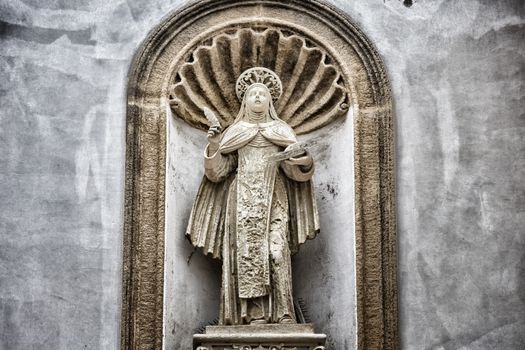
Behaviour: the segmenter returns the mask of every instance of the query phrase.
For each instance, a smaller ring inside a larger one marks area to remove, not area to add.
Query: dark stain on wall
[[[413,4],[414,3],[413,0],[404,0],[403,3],[406,7],[411,7]]]
[[[96,41],[92,39],[92,28],[90,28],[79,30],[61,30],[48,28],[32,27],[0,21],[0,37],[9,37],[31,42],[36,42],[42,44],[48,44],[53,42],[65,35],[73,43],[83,45],[95,45]]]

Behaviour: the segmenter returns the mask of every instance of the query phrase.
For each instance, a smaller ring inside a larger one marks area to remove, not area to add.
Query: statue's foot
[[[255,319],[250,321],[250,325],[263,324],[267,324],[267,321],[264,319]]]
[[[283,317],[279,319],[279,323],[282,324],[295,324],[296,322],[292,317],[288,316],[283,316]]]

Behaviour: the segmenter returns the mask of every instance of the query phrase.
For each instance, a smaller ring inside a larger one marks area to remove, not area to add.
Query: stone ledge
[[[324,350],[326,335],[322,334],[315,334],[312,324],[294,324],[290,325],[274,324],[269,324],[265,325],[225,326],[207,326],[205,334],[195,334],[193,340],[193,348],[199,350]]]
[[[205,334],[227,335],[242,334],[258,334],[265,333],[286,334],[293,333],[310,334],[314,333],[313,324],[309,323],[305,324],[271,324],[249,325],[220,326],[207,326],[206,329]]]

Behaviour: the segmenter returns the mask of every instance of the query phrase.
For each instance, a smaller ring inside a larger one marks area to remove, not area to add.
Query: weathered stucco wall
[[[523,90],[525,78],[525,7],[520,0],[415,1],[409,9],[398,0],[373,0],[332,2],[349,13],[378,48],[391,77],[396,113],[400,313],[400,331],[403,349],[522,349],[525,343],[525,183],[525,100]],[[0,349],[118,349],[119,334],[126,74],[134,52],[151,28],[181,1],[82,1],[0,0],[0,325]]]

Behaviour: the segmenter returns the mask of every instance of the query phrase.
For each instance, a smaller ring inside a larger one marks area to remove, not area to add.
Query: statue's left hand
[[[291,165],[308,166],[312,164],[312,159],[310,155],[308,154],[304,155],[306,156],[294,157],[292,157],[284,161],[285,162]]]
[[[310,166],[313,162],[312,158],[308,151],[304,150],[304,154],[299,156],[291,157],[283,162],[292,165],[306,166]],[[285,149],[285,151],[287,151],[294,148],[295,144],[292,144]]]

